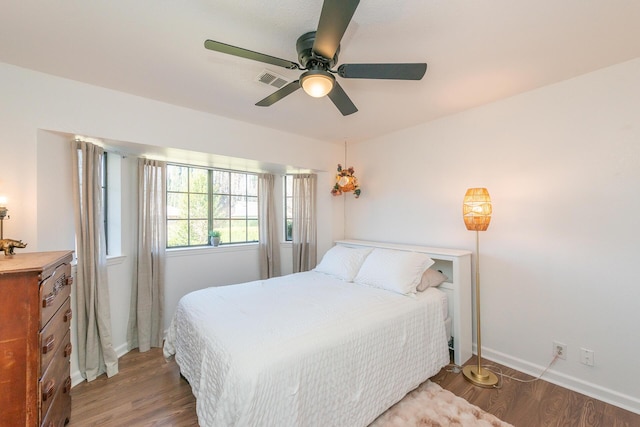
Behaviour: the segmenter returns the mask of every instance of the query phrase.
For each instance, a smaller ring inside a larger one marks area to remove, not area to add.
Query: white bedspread
[[[274,279],[230,286],[210,288],[188,294],[180,300],[165,341],[164,354],[168,358],[174,355],[183,375],[189,382],[195,395],[198,419],[201,426],[324,426],[366,426],[381,413],[448,363],[448,354],[440,293],[437,289],[429,289],[413,298],[383,290],[341,281],[318,272],[305,272]]]

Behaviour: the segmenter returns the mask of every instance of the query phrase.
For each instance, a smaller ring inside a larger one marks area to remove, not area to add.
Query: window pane
[[[246,194],[246,174],[236,173],[231,173],[231,194],[242,195]]]
[[[214,220],[213,223],[213,229],[221,232],[221,243],[229,243],[230,241],[230,221],[226,220]]]
[[[293,195],[292,189],[293,187],[293,176],[291,175],[286,175],[285,177],[286,197],[292,197]]]
[[[208,243],[208,220],[189,220],[190,232],[190,245],[204,245]]]
[[[290,219],[289,218],[286,222],[286,239],[287,241],[292,240],[292,233],[293,221]]]
[[[208,219],[208,212],[209,208],[208,203],[209,198],[207,194],[190,194],[189,217],[192,219]]]
[[[188,239],[188,222],[185,220],[167,220],[167,247],[187,246],[189,244]]]
[[[284,196],[285,230],[285,241],[292,241],[293,211],[292,204],[293,198],[293,175],[284,175],[284,190],[285,198]]]
[[[213,195],[213,218],[229,218],[229,196],[219,195]]]
[[[167,165],[167,190],[171,191],[188,192],[188,167],[179,166],[173,165]]]
[[[188,195],[183,193],[167,193],[167,219],[187,219]]]
[[[248,225],[247,234],[247,241],[258,241],[259,237],[258,220],[250,220],[246,222],[249,224]]]
[[[202,169],[190,168],[189,187],[189,192],[206,193],[208,192],[208,170]]]
[[[256,175],[247,175],[247,195],[250,196],[256,196],[257,198],[258,192],[258,176]]]
[[[257,197],[247,197],[247,218],[258,218],[258,201]]]
[[[246,220],[231,220],[231,242],[245,242],[246,240],[247,233]]]
[[[246,218],[246,197],[242,196],[231,196],[231,218]]]
[[[222,193],[229,194],[229,172],[225,171],[221,171],[213,170],[213,182],[212,193]]]
[[[107,187],[108,181],[107,176],[108,170],[107,165],[108,153],[104,152],[101,158],[102,159],[101,166],[101,188],[103,224],[105,233],[106,254],[110,256],[109,233],[108,215],[109,207],[108,193]]]

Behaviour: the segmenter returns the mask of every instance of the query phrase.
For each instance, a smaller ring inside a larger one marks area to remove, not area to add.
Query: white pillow
[[[448,277],[438,270],[428,268],[423,274],[420,282],[417,286],[416,291],[421,292],[430,287],[435,287],[439,286],[444,282],[448,280]]]
[[[358,272],[365,259],[371,251],[371,248],[353,248],[337,245],[327,251],[318,265],[312,270],[333,276],[343,280],[351,282]]]
[[[428,268],[435,262],[425,254],[421,253],[375,248],[367,257],[354,280],[354,282],[388,290],[403,294],[414,294],[424,272]]]

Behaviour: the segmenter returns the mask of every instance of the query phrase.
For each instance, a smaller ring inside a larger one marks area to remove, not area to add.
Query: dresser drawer
[[[47,412],[43,414],[40,425],[42,427],[64,427],[70,418],[71,398],[70,394],[68,392],[64,393],[59,391],[54,397],[50,407]]]
[[[71,268],[69,264],[64,264],[57,267],[51,275],[47,279],[43,280],[40,286],[41,318],[40,328],[43,328],[51,318],[57,311],[62,304],[70,295],[70,284],[72,283],[71,272]]]
[[[58,395],[69,395],[71,387],[70,368],[69,362],[70,360],[70,354],[64,346],[60,346],[55,352],[52,360],[38,383],[39,395],[41,403],[41,414],[46,414],[53,401],[56,400]],[[63,338],[63,342],[69,342],[70,336],[70,332]]]
[[[58,349],[62,348],[64,353],[71,353],[71,346],[69,338],[69,331],[71,319],[70,298],[67,299],[45,327],[39,334],[40,350],[40,373],[43,374],[46,370]]]

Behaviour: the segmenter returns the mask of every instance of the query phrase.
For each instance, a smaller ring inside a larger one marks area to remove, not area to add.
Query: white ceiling
[[[427,74],[421,81],[337,79],[360,111],[344,118],[327,98],[313,99],[300,90],[268,108],[253,105],[276,89],[255,80],[265,68],[294,81],[301,73],[207,50],[202,45],[207,38],[297,62],[295,42],[300,35],[316,28],[323,0],[57,0],[0,0],[0,61],[83,82],[328,141],[356,141],[418,124],[640,56],[640,0],[362,0],[343,38],[338,63],[397,62],[428,62]]]

